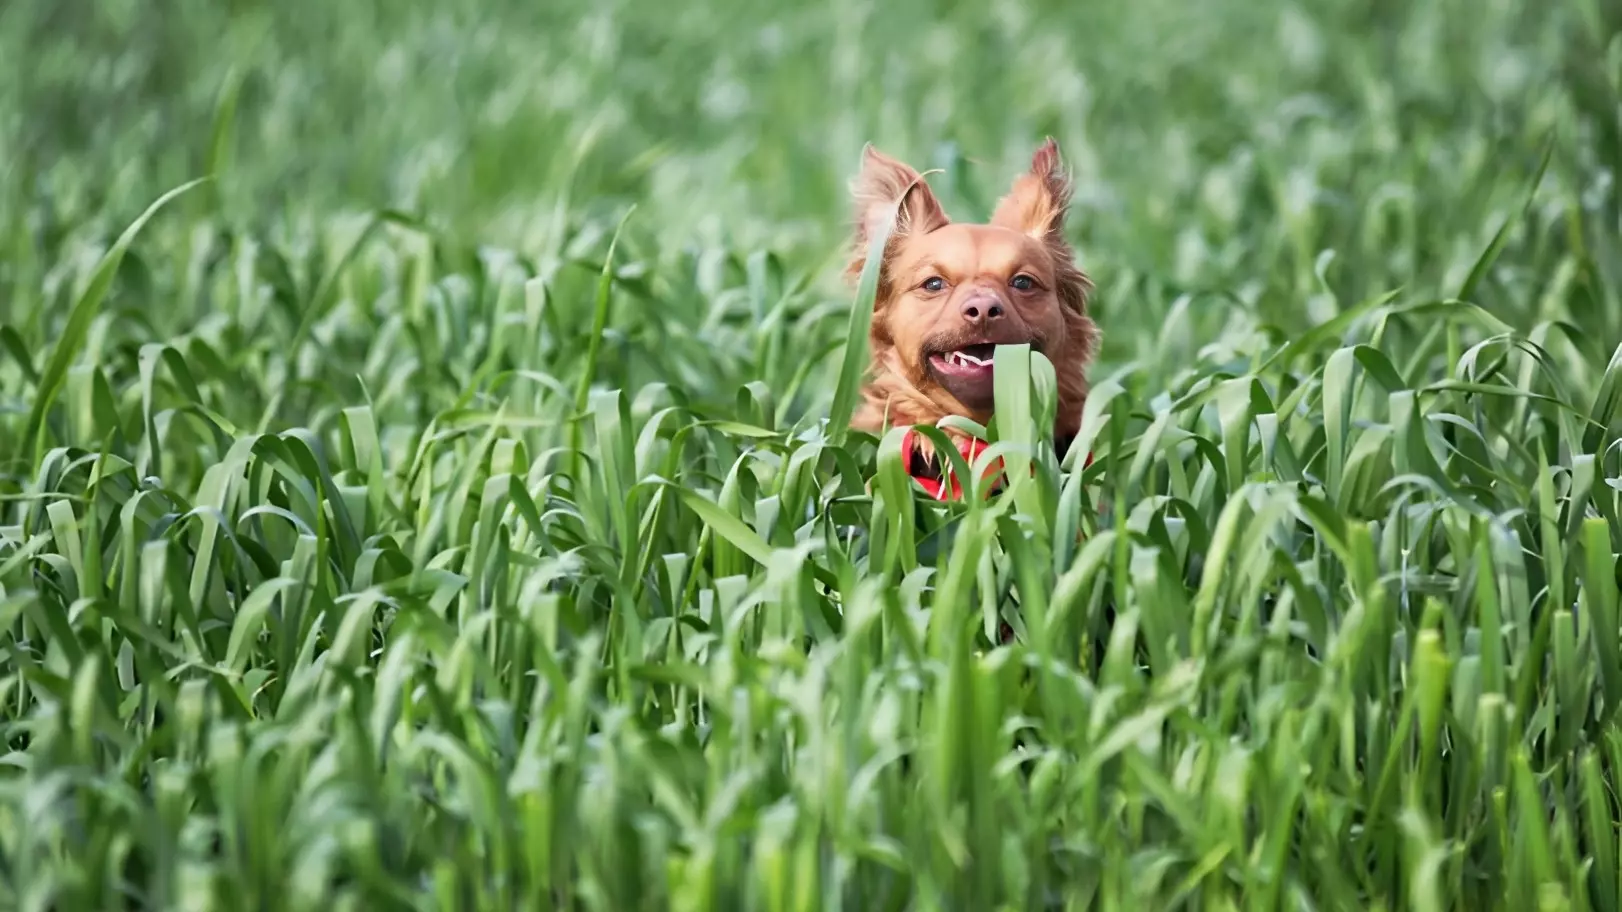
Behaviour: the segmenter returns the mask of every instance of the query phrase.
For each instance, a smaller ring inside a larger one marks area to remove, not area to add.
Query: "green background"
[[[0,905],[22,908],[1157,908],[1619,908],[1618,571],[1622,362],[1617,190],[1622,14],[1594,0],[1535,5],[1492,0],[747,3],[7,0],[0,16],[0,202]],[[1046,134],[1058,138],[1078,185],[1069,223],[1104,335],[1088,426],[1095,466],[1059,465],[1035,442],[1044,388],[1008,361],[995,435],[1036,459],[1036,477],[986,509],[913,505],[895,446],[820,423],[849,407],[865,300],[838,280],[851,215],[846,188],[866,141],[925,169],[953,217],[980,220]],[[128,239],[118,238],[162,193],[206,175]],[[1013,646],[986,641],[1000,614],[1021,632]]]

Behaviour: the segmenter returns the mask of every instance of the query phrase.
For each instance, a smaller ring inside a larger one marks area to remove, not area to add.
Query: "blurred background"
[[[866,141],[922,167],[948,168],[933,179],[954,217],[980,219],[1046,133],[1058,138],[1079,182],[1071,233],[1100,288],[1096,309],[1106,332],[1103,367],[1160,387],[1220,339],[1216,359],[1320,321],[1349,303],[1398,287],[1418,297],[1454,294],[1505,218],[1521,206],[1548,137],[1556,148],[1531,219],[1516,229],[1477,298],[1521,328],[1535,320],[1554,264],[1615,234],[1617,6],[1593,0],[1534,5],[1510,0],[1141,0],[1132,3],[916,0],[799,3],[461,0],[281,0],[9,0],[0,7],[0,52],[20,77],[0,81],[0,226],[9,242],[0,286],[25,339],[44,343],[59,308],[21,306],[63,261],[82,265],[160,193],[196,176],[218,175],[216,192],[185,203],[191,220],[162,220],[150,233],[192,232],[199,222],[294,246],[356,227],[363,214],[390,209],[467,248],[600,262],[612,230],[634,202],[623,258],[656,277],[707,252],[738,266],[763,251],[820,302],[835,309],[847,295],[834,269],[849,218],[845,187]],[[1616,339],[1622,324],[1606,281],[1571,306]],[[208,308],[177,290],[174,316],[152,314],[154,335],[180,331]],[[727,397],[751,365],[693,364],[685,373],[714,376]],[[1574,241],[1571,218],[1595,226],[1603,237]]]
[[[542,0],[0,0],[0,714],[0,905],[9,908],[429,908],[512,908],[578,888],[595,908],[788,908],[810,895],[870,908],[1024,893],[1026,909],[1089,877],[1123,908],[1209,907],[1444,905],[1527,908],[1622,894],[1611,805],[1620,757],[1608,717],[1622,681],[1607,563],[1621,544],[1622,316],[1618,188],[1622,7],[1616,0]],[[924,169],[953,217],[981,220],[1045,135],[1057,137],[1078,181],[1068,232],[1096,283],[1103,352],[1089,374],[1112,413],[1096,479],[964,529],[980,573],[899,574],[943,539],[934,510],[896,523],[902,462],[878,460],[864,436],[819,440],[854,325],[839,267],[851,215],[846,187],[867,141]],[[973,659],[945,620],[919,654],[907,620],[991,612],[1010,590],[1059,621],[1027,647]],[[1071,526],[1097,495],[1131,537],[1073,561]],[[115,241],[162,193],[211,175],[148,222],[114,266]],[[824,574],[854,632],[834,634]]]
[[[820,252],[837,239],[845,215],[843,186],[867,140],[920,165],[948,165],[960,154],[975,166],[954,171],[962,216],[977,216],[1042,134],[1056,135],[1076,168],[1082,213],[1075,227],[1093,262],[1156,273],[1168,280],[1240,286],[1242,275],[1271,272],[1275,257],[1312,259],[1311,241],[1324,231],[1302,226],[1304,251],[1247,249],[1236,241],[1255,220],[1318,220],[1360,228],[1369,245],[1403,246],[1404,235],[1474,237],[1531,174],[1542,135],[1581,105],[1580,83],[1607,75],[1604,44],[1585,19],[1619,15],[1600,1],[1528,5],[1510,0],[1135,0],[1135,2],[701,2],[676,7],[644,0],[10,0],[0,8],[0,57],[13,61],[21,78],[0,81],[0,162],[3,162],[8,215],[46,205],[57,219],[128,219],[164,189],[207,172],[222,95],[235,90],[234,126],[220,150],[228,212],[246,222],[386,206],[427,214],[439,225],[495,244],[539,245],[558,202],[606,209],[637,202],[640,225],[673,238]],[[1470,250],[1408,250],[1402,263],[1435,278]],[[1504,183],[1504,197],[1481,193],[1475,182]]]

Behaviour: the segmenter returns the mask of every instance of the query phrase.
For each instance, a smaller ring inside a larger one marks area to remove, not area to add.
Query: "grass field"
[[[0,909],[427,910],[1622,909],[1622,657],[1618,552],[1622,547],[1622,11],[1599,0],[1195,0],[822,3],[487,2],[8,0],[0,6],[0,58],[25,63],[0,96]],[[989,506],[913,504],[893,438],[844,431],[863,337],[838,271],[849,214],[845,188],[865,141],[926,168],[953,216],[980,219],[1046,133],[1058,137],[1078,180],[1070,232],[1093,279],[1104,342],[1084,432],[1096,462],[1058,465],[1035,423],[1047,387],[1009,360],[997,438],[1036,472]],[[986,637],[1003,618],[1020,633],[1010,646]]]

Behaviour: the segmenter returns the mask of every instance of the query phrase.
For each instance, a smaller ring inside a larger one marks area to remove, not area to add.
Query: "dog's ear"
[[[855,212],[854,248],[846,273],[854,279],[863,269],[872,237],[881,230],[893,210],[897,219],[890,238],[895,239],[911,233],[926,233],[949,224],[950,220],[924,178],[913,168],[878,151],[870,144],[864,148],[861,169],[851,186]]]
[[[1072,193],[1072,183],[1064,168],[1056,141],[1050,137],[1034,153],[1029,171],[1016,178],[1009,193],[1000,200],[991,217],[991,224],[1022,232],[1046,244],[1057,266],[1060,297],[1075,310],[1085,313],[1086,301],[1092,289],[1091,280],[1075,265],[1073,254],[1062,233]]]
[[[1029,171],[1016,178],[1009,193],[1000,200],[991,217],[991,224],[1020,231],[1043,241],[1061,233],[1072,190],[1071,182],[1064,170],[1056,140],[1049,138],[1035,151]]]

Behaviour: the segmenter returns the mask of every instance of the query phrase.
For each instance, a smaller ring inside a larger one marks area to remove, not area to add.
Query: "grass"
[[[643,1],[236,4],[12,1],[0,6],[0,56],[29,63],[0,97],[0,907],[22,909],[1617,909],[1622,906],[1619,548],[1622,544],[1622,249],[1614,165],[1622,157],[1616,9],[1583,0],[1534,9],[1502,0],[1146,0],[1139,4],[698,4],[676,13]],[[843,187],[866,140],[928,168],[953,215],[978,219],[1045,133],[1058,137],[1079,178],[1071,233],[1093,278],[1105,340],[1083,436],[1095,462],[1058,464],[1040,430],[1049,381],[1021,349],[999,351],[999,453],[1032,466],[1003,497],[962,507],[914,501],[892,435],[876,440],[824,420],[849,408],[853,293],[836,279],[848,213]]]

